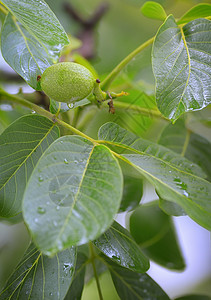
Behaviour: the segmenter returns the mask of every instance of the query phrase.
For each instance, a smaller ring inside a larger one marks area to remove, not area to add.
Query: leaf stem
[[[163,116],[162,115],[158,110],[150,109],[142,107],[128,103],[117,101],[115,101],[114,104],[115,108],[125,109],[123,110],[127,111],[131,111],[142,114],[148,116],[159,118],[161,118],[167,121],[169,121],[168,119]]]
[[[74,127],[70,125],[58,118],[54,115],[48,111],[35,104],[28,101],[27,100],[15,95],[10,94],[5,91],[1,89],[0,90],[0,96],[5,96],[8,100],[12,100],[15,103],[20,104],[24,106],[29,108],[29,109],[33,110],[41,115],[42,115],[48,118],[55,123],[56,123],[66,128],[72,132],[76,134],[85,138],[90,141],[94,144],[97,144],[97,141],[88,136],[80,131]]]
[[[152,37],[144,43],[142,44],[138,47],[126,57],[116,66],[113,70],[103,81],[101,85],[102,90],[107,90],[111,84],[112,82],[123,68],[139,53],[151,44],[153,43],[155,37]]]
[[[99,280],[97,272],[95,265],[95,264],[94,260],[96,256],[95,253],[93,246],[91,242],[89,242],[89,246],[90,252],[91,263],[92,265],[95,278],[97,286],[99,297],[100,300],[103,300],[103,297],[101,289]]]
[[[187,129],[186,137],[185,140],[181,154],[181,156],[183,156],[184,157],[188,146],[189,144],[190,139],[191,131]]]
[[[8,13],[8,12],[6,8],[2,6],[4,4],[0,3],[0,11],[4,13],[6,16]]]

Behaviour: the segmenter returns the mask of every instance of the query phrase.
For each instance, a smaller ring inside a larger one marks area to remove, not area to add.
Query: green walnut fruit
[[[40,80],[42,89],[48,97],[57,101],[69,103],[81,100],[88,96],[93,90],[96,82],[95,78],[89,70],[83,66],[79,64],[71,62],[65,62],[61,63],[55,64],[46,69],[43,74]]]

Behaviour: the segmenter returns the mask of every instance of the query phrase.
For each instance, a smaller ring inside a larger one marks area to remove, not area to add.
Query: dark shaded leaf
[[[14,271],[0,295],[0,300],[11,299],[17,299],[21,300],[30,299],[51,299],[60,300],[64,299],[65,295],[66,294],[73,277],[75,266],[76,255],[75,248],[68,249],[60,253],[53,258],[49,258],[45,256],[32,244],[31,244],[25,253],[24,257]]]
[[[120,207],[119,212],[129,211],[132,210],[138,206],[141,200],[143,193],[143,182],[141,179],[133,177],[128,175],[124,175],[124,183],[123,194],[121,203]]]
[[[144,273],[149,269],[149,262],[147,258],[143,254],[133,239],[128,231],[115,221],[110,228],[99,238],[93,242],[96,247],[108,257],[122,266],[127,268],[133,271]]]
[[[171,269],[180,270],[184,269],[185,265],[177,239],[174,227],[171,218],[167,215],[162,212],[158,206],[158,201],[156,201],[148,204],[142,205],[133,212],[130,218],[130,231],[133,237],[142,250],[148,257],[164,267]]]
[[[86,270],[87,257],[83,254],[79,252],[77,254],[77,260],[74,275],[73,280],[69,289],[66,295],[65,300],[80,300],[83,291],[84,285],[85,270]]]
[[[188,295],[174,299],[177,300],[211,300],[211,297],[210,296],[202,295]]]
[[[170,299],[157,283],[154,282],[151,277],[146,274],[136,273],[122,267],[114,263],[110,260],[106,259],[106,263],[108,267],[110,272],[116,289],[119,296],[121,300],[170,300]]]

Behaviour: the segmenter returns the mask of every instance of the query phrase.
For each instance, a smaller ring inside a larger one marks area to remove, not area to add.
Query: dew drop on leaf
[[[68,161],[65,157],[64,162],[66,164],[68,164]]]
[[[41,182],[44,180],[42,176],[41,175],[38,177],[38,181]]]
[[[46,210],[46,209],[40,206],[37,208],[37,212],[40,214],[45,214]]]

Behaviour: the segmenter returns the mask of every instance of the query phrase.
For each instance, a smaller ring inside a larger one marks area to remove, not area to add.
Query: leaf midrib
[[[185,173],[183,174],[192,176],[197,179],[204,180],[207,184],[207,181],[203,178],[196,175],[180,169],[177,169],[176,166],[171,164],[171,163],[161,159],[161,158],[151,155],[153,154],[143,152],[143,151],[138,150],[129,146],[121,144],[115,142],[100,140],[98,141],[101,145],[101,143],[105,143],[122,148],[124,148],[126,150],[130,150],[136,153],[137,154],[141,155],[145,155],[151,157],[164,163],[170,167],[175,169],[178,172]],[[135,142],[139,140],[138,138]],[[130,155],[129,153],[125,154],[125,155],[129,154]],[[169,151],[170,152],[171,152],[170,148]],[[175,154],[179,155],[176,153],[175,153]]]
[[[75,205],[77,201],[77,199],[81,189],[85,176],[86,171],[87,171],[90,159],[93,152],[95,148],[94,144],[93,147],[91,150],[87,159],[86,165],[82,174],[81,180],[79,184],[78,189],[73,201],[72,205],[63,225],[55,241],[55,243],[54,245],[56,246],[58,241],[63,233],[65,229],[67,224],[68,224],[69,220],[70,219]]]

